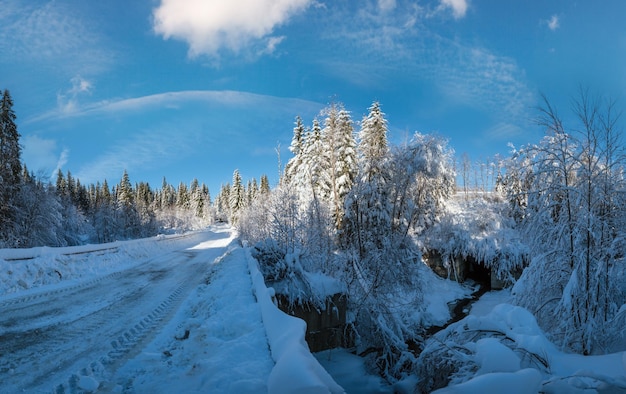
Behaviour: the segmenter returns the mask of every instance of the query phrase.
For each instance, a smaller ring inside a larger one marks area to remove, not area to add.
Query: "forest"
[[[460,337],[448,338],[459,345],[424,346],[429,327],[436,324],[426,305],[436,276],[428,264],[438,255],[446,278],[460,280],[455,258],[472,259],[509,287],[515,304],[528,310],[553,343],[566,351],[584,355],[601,354],[622,350],[626,324],[626,184],[619,114],[614,102],[582,90],[572,104],[572,121],[564,122],[547,98],[538,110],[537,124],[545,130],[544,138],[533,144],[511,148],[508,155],[473,164],[465,156],[458,159],[443,136],[416,132],[409,140],[395,146],[388,141],[388,124],[379,102],[374,102],[361,120],[355,121],[341,103],[330,103],[308,127],[302,118],[296,116],[289,158],[278,184],[271,186],[266,176],[244,182],[237,170],[213,200],[207,187],[196,180],[174,187],[165,180],[158,190],[143,182],[132,184],[126,171],[112,188],[106,181],[85,186],[69,172],[58,172],[56,184],[34,176],[22,161],[16,119],[10,94],[4,90],[0,107],[0,246],[4,248],[73,245],[143,237],[176,230],[197,229],[218,221],[228,222],[238,230],[242,241],[251,246],[265,276],[282,281],[293,302],[310,302],[323,308],[323,295],[317,292],[311,273],[330,278],[348,295],[348,314],[358,353],[366,358],[369,366],[392,383],[411,373],[420,376],[421,391],[429,392],[468,372],[467,350]],[[540,363],[544,355],[529,353],[528,363]],[[498,337],[507,333],[486,330],[481,335]],[[507,345],[514,349],[519,345],[511,338]]]

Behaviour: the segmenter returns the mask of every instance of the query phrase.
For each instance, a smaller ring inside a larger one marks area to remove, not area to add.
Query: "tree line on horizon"
[[[70,246],[88,243],[100,243],[151,236],[164,232],[203,228],[216,221],[230,221],[231,206],[230,185],[225,184],[213,203],[208,186],[194,178],[189,185],[182,182],[176,187],[168,183],[164,177],[160,189],[155,189],[145,182],[131,183],[128,173],[124,171],[119,182],[110,186],[107,180],[93,184],[85,185],[68,170],[65,174],[59,169],[54,183],[39,178],[21,161],[21,149],[12,98],[8,90],[3,90],[0,105],[0,247],[11,248],[25,248],[39,246]],[[249,180],[247,186],[235,181],[232,195],[241,199],[233,209],[248,203],[255,195],[269,190],[268,176],[262,176],[258,187],[256,179]]]

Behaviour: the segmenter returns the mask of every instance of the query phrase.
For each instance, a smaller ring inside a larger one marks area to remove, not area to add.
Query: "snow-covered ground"
[[[272,392],[344,392],[308,351],[304,338],[304,323],[279,311],[272,302],[272,290],[265,287],[254,259],[238,244],[235,233],[227,227],[216,227],[211,230],[184,235],[72,248],[45,248],[0,251],[0,277],[2,286],[0,302],[0,392],[114,392],[137,393],[176,392],[253,393]]]
[[[142,352],[122,366],[116,373],[116,382],[120,383],[124,392],[150,393],[197,392],[232,393],[258,393],[267,392],[267,379],[274,365],[268,345],[260,309],[251,290],[251,282],[242,248],[238,248],[213,263],[211,281],[197,287],[172,319],[159,334]]]
[[[361,359],[344,350],[334,350],[311,355],[305,342],[303,322],[280,312],[272,302],[273,291],[265,286],[249,251],[239,246],[234,233],[228,227],[215,227],[207,231],[109,244],[68,248],[43,248],[0,251],[0,392],[35,391],[42,392],[121,392],[134,393],[179,392],[253,393],[266,392],[333,392],[385,393],[393,390],[378,377],[368,374]],[[520,393],[621,392],[626,391],[626,353],[586,357],[564,353],[549,342],[528,311],[507,304],[511,293],[505,291],[487,293],[472,306],[470,316],[437,334],[440,340],[453,332],[457,341],[469,331],[491,331],[502,335],[476,338],[460,343],[466,350],[466,362],[475,366],[455,384],[443,389],[441,393],[494,392]],[[463,296],[466,292],[450,282],[436,281],[426,291],[431,318],[446,320],[449,300]],[[528,354],[538,355],[546,365],[528,361]]]

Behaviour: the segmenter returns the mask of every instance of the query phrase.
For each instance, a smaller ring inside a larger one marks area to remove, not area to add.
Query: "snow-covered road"
[[[225,232],[203,232],[203,240],[190,248],[183,242],[180,249],[129,263],[125,269],[98,276],[55,284],[13,294],[0,296],[0,384],[3,392],[48,392],[56,390],[63,392],[86,391],[97,388],[115,390],[116,382],[103,383],[104,378],[115,376],[115,372],[128,361],[137,356],[155,338],[178,311],[182,303],[199,286],[212,280],[214,261],[226,253],[233,234]]]

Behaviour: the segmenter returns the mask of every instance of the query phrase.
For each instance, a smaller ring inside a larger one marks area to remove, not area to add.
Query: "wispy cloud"
[[[452,12],[455,19],[460,19],[464,17],[466,13],[468,8],[468,4],[467,0],[440,0],[441,7],[445,9],[450,9]]]
[[[432,58],[437,60],[432,66],[434,80],[451,101],[493,111],[495,116],[502,119],[511,118],[518,119],[524,116],[534,99],[533,93],[527,86],[524,80],[524,74],[513,59],[496,55],[487,49],[479,47],[470,47],[454,42],[442,39],[442,43],[449,47]]]
[[[549,29],[553,31],[557,30],[560,26],[560,20],[558,15],[552,15],[550,19],[546,21],[546,23]]]
[[[396,6],[396,0],[378,0],[378,6],[381,11],[384,12],[392,11]]]
[[[441,10],[420,8],[411,2],[399,1],[392,12],[380,13],[377,3],[367,2],[355,13],[337,6],[332,10],[336,13],[329,23],[323,26],[323,40],[332,41],[339,49],[335,58],[320,60],[326,71],[348,81],[357,80],[356,84],[373,82],[377,87],[385,84],[384,75],[395,76],[402,74],[412,80],[432,83],[445,97],[447,102],[476,108],[493,113],[499,120],[524,118],[534,99],[534,95],[527,85],[524,72],[514,59],[499,55],[484,47],[464,42],[462,37],[449,38],[436,33],[429,26],[433,18],[445,18]],[[467,11],[467,2],[448,2],[446,7],[457,7],[459,15]],[[347,66],[337,67],[338,62]]]
[[[58,111],[63,114],[72,114],[80,109],[80,105],[78,101],[79,97],[86,94],[89,95],[93,88],[93,84],[88,80],[83,78],[79,75],[77,75],[70,80],[71,87],[64,92],[57,93],[57,101]]]
[[[195,57],[201,55],[207,55],[211,57],[218,57],[221,50],[227,50],[237,53],[250,47],[262,47],[257,53],[272,53],[279,42],[272,35],[275,28],[287,22],[291,16],[302,11],[311,4],[313,0],[233,0],[229,1],[217,0],[161,0],[159,6],[153,10],[153,28],[155,33],[162,36],[166,39],[172,38],[184,41],[189,45],[189,57]]]
[[[81,74],[85,75],[98,73],[108,68],[115,56],[112,52],[103,49],[102,38],[95,32],[94,21],[83,20],[76,10],[59,2],[53,1],[42,3],[26,2],[15,0],[3,0],[0,6],[0,51],[4,54],[0,58],[0,62],[7,61],[35,64],[40,67],[47,67],[65,71],[71,75]]]
[[[173,108],[191,102],[211,102],[229,106],[243,106],[261,105],[268,108],[279,107],[286,110],[303,110],[308,111],[313,108],[318,108],[321,104],[306,100],[291,98],[284,98],[240,91],[224,90],[192,90],[188,91],[167,92],[139,97],[123,99],[116,99],[80,104],[77,101],[71,111],[65,111],[61,107],[25,121],[26,125],[52,119],[58,119],[110,114],[137,112],[149,109],[162,108]]]

